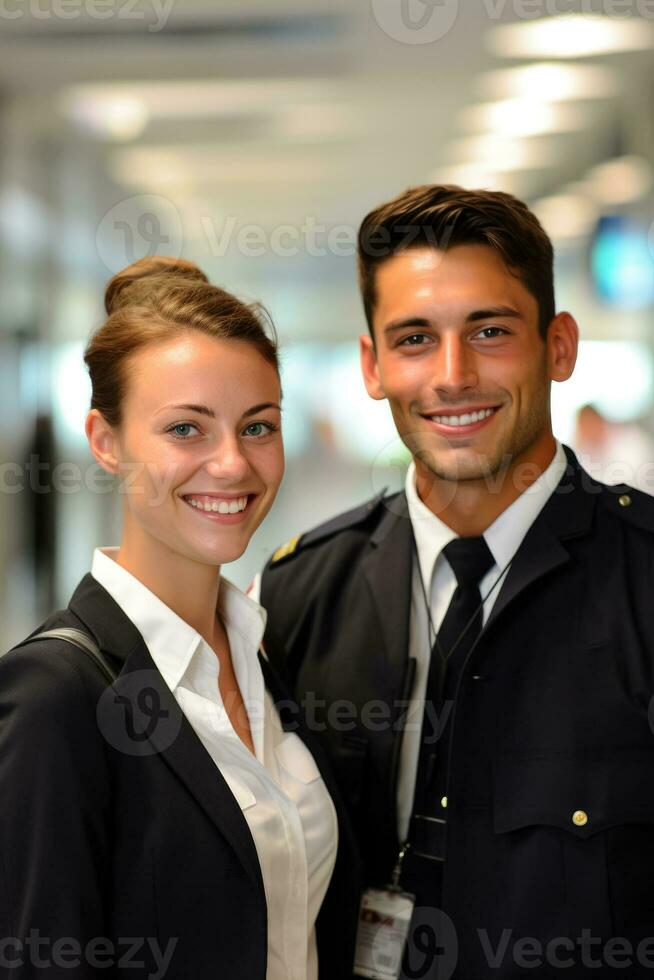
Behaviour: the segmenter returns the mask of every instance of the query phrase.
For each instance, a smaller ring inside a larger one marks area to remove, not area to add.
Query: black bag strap
[[[60,639],[70,643],[88,655],[100,670],[109,684],[113,683],[118,676],[101,652],[94,640],[84,632],[74,628],[62,627],[41,632],[26,639],[18,646],[44,639]]]

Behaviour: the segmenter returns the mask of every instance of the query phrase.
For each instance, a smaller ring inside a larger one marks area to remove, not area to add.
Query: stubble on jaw
[[[512,432],[500,437],[496,450],[489,454],[475,454],[463,459],[457,459],[455,450],[445,450],[452,457],[450,464],[443,461],[445,453],[440,449],[432,449],[424,444],[426,436],[424,432],[402,435],[403,440],[411,452],[422,479],[427,481],[427,492],[435,480],[453,484],[465,484],[484,483],[488,489],[497,492],[499,479],[503,484],[515,461],[525,457],[545,432],[549,415],[549,397],[547,392],[543,392],[543,396],[519,422]],[[433,439],[441,441],[435,434]]]

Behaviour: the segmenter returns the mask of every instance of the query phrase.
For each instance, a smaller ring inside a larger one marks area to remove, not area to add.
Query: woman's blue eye
[[[191,423],[179,423],[166,430],[173,434],[175,438],[184,439],[189,435],[188,430],[197,428]],[[185,430],[183,432],[179,430]]]
[[[276,426],[266,422],[255,422],[248,425],[244,431],[244,434],[256,437],[260,437],[276,430]]]

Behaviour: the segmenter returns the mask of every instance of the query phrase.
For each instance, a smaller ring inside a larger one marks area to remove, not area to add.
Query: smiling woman
[[[92,337],[84,354],[93,387],[85,434],[97,463],[117,477],[125,524],[118,547],[96,549],[90,574],[82,580],[68,606],[0,661],[0,759],[0,794],[6,800],[0,866],[10,869],[0,893],[0,925],[21,944],[36,930],[86,951],[99,938],[115,951],[122,936],[156,937],[164,945],[168,979],[216,973],[270,980],[317,980],[319,954],[321,978],[349,975],[358,892],[350,839],[314,757],[315,747],[298,717],[288,719],[291,703],[259,650],[265,622],[264,610],[221,576],[221,565],[239,557],[274,501],[285,468],[280,425],[281,396],[275,339],[267,331],[261,306],[249,306],[208,281],[199,268],[181,260],[158,257],[137,262],[113,278],[106,291],[107,320]],[[93,975],[82,954],[75,979]],[[86,658],[71,638],[91,652]],[[143,976],[154,972],[144,960]]]

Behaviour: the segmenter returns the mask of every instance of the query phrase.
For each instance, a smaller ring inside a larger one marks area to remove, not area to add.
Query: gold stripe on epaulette
[[[271,561],[274,563],[294,552],[300,539],[301,535],[298,534],[276,550],[273,555]]]

